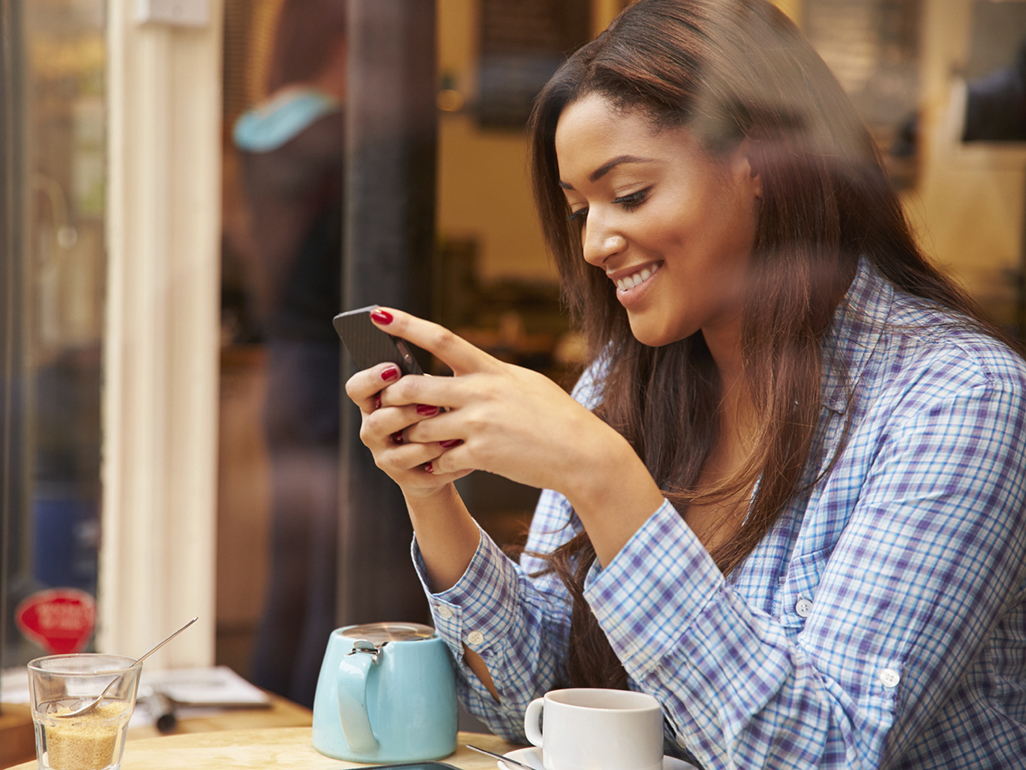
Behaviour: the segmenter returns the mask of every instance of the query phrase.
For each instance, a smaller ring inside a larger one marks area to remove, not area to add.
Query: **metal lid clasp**
[[[371,655],[374,663],[378,663],[378,657],[386,642],[379,646],[367,640],[359,639],[354,642],[353,647],[347,654],[347,657],[355,654],[362,653]]]

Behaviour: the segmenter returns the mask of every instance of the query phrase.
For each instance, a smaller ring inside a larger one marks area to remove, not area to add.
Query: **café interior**
[[[136,655],[194,616],[196,625],[146,663],[153,670],[227,668],[305,714],[324,647],[324,629],[380,621],[431,621],[409,558],[411,530],[401,499],[355,440],[357,420],[339,385],[350,364],[340,353],[330,317],[346,307],[391,302],[427,315],[500,358],[534,368],[569,388],[582,362],[582,345],[560,302],[556,272],[543,243],[529,189],[525,124],[533,96],[566,53],[601,31],[629,0],[352,0],[344,62],[346,130],[312,168],[260,169],[251,157],[265,135],[246,135],[246,121],[274,109],[275,89],[289,86],[278,40],[284,0],[0,0],[2,302],[2,562],[0,683],[5,687],[32,658],[55,651],[92,650]],[[1022,110],[1026,1],[1009,0],[779,0],[852,96],[876,140],[922,247],[1002,326],[1018,336],[1026,319],[1026,127],[993,135],[974,129],[970,95],[1011,78]],[[275,289],[283,279],[264,258],[289,215],[260,205],[261,174],[319,173],[342,167],[347,206],[335,206],[334,273],[306,276],[311,285],[345,285],[312,338],[326,358],[275,347],[291,334],[274,320]],[[503,546],[522,544],[539,491],[479,472],[461,481],[461,491],[482,527]],[[55,602],[75,616],[74,629],[46,627]],[[276,499],[276,485],[290,488],[290,498]],[[289,441],[314,445],[288,453]]]

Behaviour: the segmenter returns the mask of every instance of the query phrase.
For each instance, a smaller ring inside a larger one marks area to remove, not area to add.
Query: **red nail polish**
[[[423,416],[432,416],[438,413],[439,408],[435,406],[423,404],[418,404],[416,408],[417,413]]]
[[[369,313],[372,320],[382,325],[388,325],[394,320],[392,314],[385,310],[379,308]]]
[[[452,439],[440,442],[440,446],[447,449],[457,446],[463,443],[463,440],[459,439]]]
[[[382,401],[380,393],[379,393],[374,396],[373,403],[373,408],[376,410],[382,408]]]
[[[386,381],[391,381],[396,379],[400,376],[400,372],[398,367],[392,366],[381,372],[381,378]]]
[[[425,464],[424,469],[427,473],[432,473],[434,472],[433,468],[433,464],[429,462],[429,463]]]
[[[391,439],[394,444],[400,445],[404,443],[403,435],[402,434],[402,430],[391,435]]]

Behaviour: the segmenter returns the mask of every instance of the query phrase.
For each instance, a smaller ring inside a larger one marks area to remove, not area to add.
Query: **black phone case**
[[[388,334],[375,326],[370,318],[370,313],[378,306],[370,306],[348,311],[334,317],[333,324],[335,329],[358,368],[362,370],[387,362],[395,363],[404,374],[423,374],[423,370],[405,341]]]

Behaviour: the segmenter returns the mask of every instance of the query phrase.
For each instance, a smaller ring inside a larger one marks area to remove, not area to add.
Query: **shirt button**
[[[896,687],[900,680],[900,675],[895,669],[888,668],[881,671],[879,678],[884,687],[889,689]]]
[[[440,605],[437,609],[437,613],[439,617],[445,620],[450,620],[453,616],[453,612],[449,607],[444,605]]]
[[[795,608],[795,612],[799,617],[806,618],[811,614],[813,604],[809,599],[802,598],[797,601]]]
[[[481,644],[484,640],[483,634],[478,631],[472,631],[467,636],[467,643],[473,646]]]

